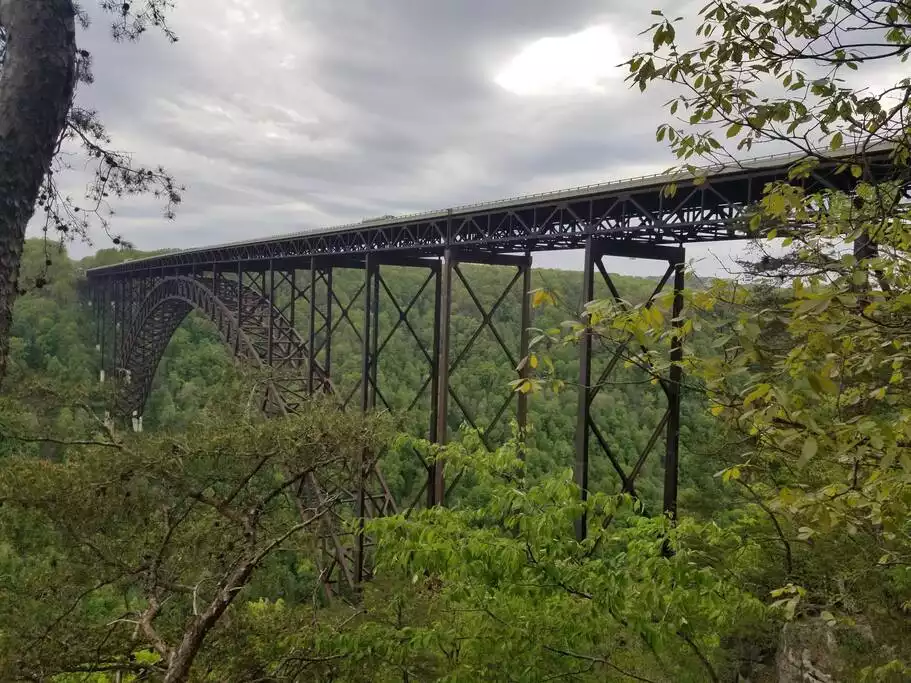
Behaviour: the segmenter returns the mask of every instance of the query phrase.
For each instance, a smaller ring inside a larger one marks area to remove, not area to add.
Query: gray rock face
[[[782,629],[778,652],[776,659],[777,679],[779,683],[836,683],[835,673],[839,668],[836,637],[833,631],[822,619],[811,619],[787,624]]]

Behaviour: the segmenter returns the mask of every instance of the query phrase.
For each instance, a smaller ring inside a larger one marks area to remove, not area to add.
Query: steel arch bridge
[[[801,156],[775,156],[707,170],[698,177],[653,176],[418,214],[372,220],[336,228],[168,253],[87,271],[102,359],[101,375],[116,382],[116,415],[140,421],[156,368],[173,333],[192,309],[213,321],[226,345],[244,362],[273,372],[264,397],[264,410],[274,414],[301,411],[313,394],[335,393],[342,405],[366,411],[389,407],[378,373],[382,351],[396,333],[413,339],[425,370],[411,408],[421,405],[430,415],[422,436],[436,443],[447,443],[453,425],[462,422],[489,429],[513,409],[520,430],[529,418],[527,397],[504,386],[490,388],[503,394],[487,424],[483,424],[450,383],[480,334],[491,334],[520,379],[525,377],[532,313],[529,298],[533,252],[584,248],[583,298],[593,300],[596,282],[622,303],[622,296],[602,262],[606,255],[666,261],[667,267],[652,296],[673,289],[671,361],[682,359],[680,333],[686,244],[750,238],[748,210],[760,200],[767,184],[787,178],[788,170]],[[663,471],[663,510],[676,514],[682,369],[676,363],[658,388],[665,410],[635,462],[622,464],[593,407],[600,387],[616,372],[623,349],[617,349],[596,373],[591,333],[580,342],[574,473],[583,498],[589,495],[589,473],[593,455],[605,458],[623,491],[635,492],[637,478],[658,450]],[[381,458],[363,460],[359,482],[347,496],[356,519],[445,503],[460,475],[445,476],[443,461],[429,463],[416,453],[427,476],[416,497],[399,501],[384,481]],[[355,587],[371,574],[364,536],[346,537],[337,526],[326,530],[327,559],[322,568],[326,585]],[[361,349],[355,389],[339,393],[333,342],[342,329],[353,330]],[[461,264],[483,263],[512,273],[496,302],[481,302]],[[454,285],[463,288],[473,306],[478,328],[468,340],[454,340],[451,324]],[[518,346],[507,343],[495,316],[509,295],[522,301]],[[851,189],[852,179],[831,163],[820,165],[805,182],[809,189]],[[420,288],[405,297],[394,293],[386,277],[391,267],[421,271]],[[433,322],[431,330],[416,330],[411,313],[420,296],[432,298]],[[889,149],[866,155],[867,168],[875,177],[891,170]],[[360,285],[344,300],[337,287],[338,275],[354,271]],[[394,325],[380,335],[381,300],[386,300]],[[587,520],[580,520],[575,533],[581,539],[587,534]],[[673,181],[677,190],[671,197],[664,189]],[[320,484],[311,481],[312,493],[320,494]]]

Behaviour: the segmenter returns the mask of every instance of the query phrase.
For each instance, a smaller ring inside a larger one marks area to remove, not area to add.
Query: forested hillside
[[[99,384],[100,354],[96,346],[94,313],[83,291],[85,269],[143,255],[134,251],[108,251],[78,262],[38,239],[26,243],[23,277],[27,290],[15,312],[7,399],[5,452],[61,461],[78,456],[80,440],[97,438],[99,417],[106,410],[112,386]],[[144,417],[145,438],[182,440],[195,433],[217,431],[226,414],[250,414],[244,369],[232,359],[211,322],[193,312],[176,332],[158,369]],[[470,425],[461,407],[470,411],[472,422],[483,429],[512,394],[512,402],[497,425],[482,436],[493,449],[510,439],[515,412],[514,381],[519,342],[521,307],[518,287],[500,299],[515,275],[514,269],[464,265],[460,269],[482,307],[489,311],[501,299],[490,319],[511,355],[506,354],[489,328],[477,336],[450,380],[459,400],[451,405],[449,425],[457,443]],[[552,379],[566,381],[565,388],[535,391],[529,395],[529,435],[524,447],[530,483],[560,475],[573,466],[578,367],[577,346],[571,343],[536,349],[553,367]],[[380,412],[389,416],[389,427],[419,437],[427,437],[429,388],[425,387],[430,367],[412,335],[403,327],[389,337],[399,317],[386,293],[381,301],[380,340],[390,339],[382,352],[378,379]],[[596,419],[618,460],[629,470],[649,440],[664,411],[666,399],[646,373],[620,368],[602,388],[593,406]],[[717,452],[724,441],[706,410],[705,398],[697,391],[685,392],[681,509],[705,519],[724,512],[731,495],[712,474],[720,467]],[[581,272],[534,270],[533,287],[547,292],[547,305],[536,307],[534,325],[545,335],[563,328],[581,314]],[[316,589],[313,550],[288,565],[274,562],[250,588],[251,596],[307,601]],[[430,287],[416,297],[427,275],[414,269],[388,268],[383,271],[392,296],[401,304],[415,300],[408,319],[417,336],[429,350],[433,331],[433,297]],[[353,393],[360,374],[361,344],[355,330],[361,323],[362,307],[357,299],[333,337],[333,374],[339,399]],[[397,500],[411,500],[422,486],[425,475],[409,443],[388,442],[381,466]],[[484,318],[461,281],[454,288],[452,328],[454,357],[460,356]],[[449,504],[474,510],[501,495],[483,468],[471,466],[453,493]],[[660,511],[662,436],[637,481],[637,492],[650,514]],[[620,481],[604,453],[593,444],[592,491],[610,495],[620,492]],[[656,287],[655,279],[614,276],[621,293],[633,304],[644,302]],[[346,306],[360,287],[361,272],[338,269],[335,274],[340,303]],[[609,360],[605,349],[596,364],[596,371]],[[570,525],[553,534],[570,535]],[[475,435],[466,442],[481,446]],[[358,411],[356,398],[350,410]]]
[[[110,417],[117,385],[131,376],[103,377],[85,269],[138,257],[115,231],[114,198],[152,193],[172,219],[183,190],[163,167],[142,168],[113,144],[94,111],[74,105],[73,84],[92,82],[91,53],[81,47],[91,19],[68,0],[0,2],[0,681],[63,683],[395,682],[888,683],[911,681],[911,124],[911,7],[906,0],[712,0],[685,18],[652,11],[649,38],[623,65],[630,86],[666,98],[667,117],[654,133],[681,163],[665,186],[619,199],[601,219],[584,222],[594,240],[680,241],[749,234],[754,248],[737,277],[702,282],[690,273],[685,297],[648,300],[654,279],[615,277],[623,302],[600,286],[593,301],[582,300],[579,273],[536,269],[531,352],[520,351],[522,308],[513,269],[460,265],[453,292],[449,444],[430,443],[429,355],[434,328],[433,296],[420,270],[382,267],[376,410],[360,408],[362,271],[336,269],[331,392],[304,399],[292,415],[263,409],[263,394],[283,380],[280,369],[249,369],[231,359],[211,322],[193,312],[177,330],[158,367],[140,430]],[[342,155],[374,169],[370,154],[342,154],[294,189],[293,216],[319,193],[361,203],[387,190],[383,183],[343,176]],[[587,486],[573,475],[580,343],[593,341],[591,478]],[[134,39],[154,27],[176,42],[166,20],[171,1],[101,2],[115,40]],[[386,128],[372,110],[369,129],[401,148],[427,117],[469,116],[478,133],[507,131],[444,99],[428,98],[427,80],[417,78],[421,105],[401,129]],[[664,394],[682,394],[680,506],[662,505]],[[489,169],[486,183],[512,166],[491,165],[452,128],[444,160],[454,170]],[[440,462],[452,491],[439,504],[393,509],[391,499],[422,501],[421,484]],[[360,73],[378,54],[343,43],[348,63],[301,56],[308,69]],[[78,262],[52,243],[105,233],[111,247]],[[85,162],[92,180],[83,199],[65,196],[59,176]],[[282,196],[257,182],[244,187],[264,224]],[[315,117],[306,147],[348,152]],[[235,207],[214,174],[204,194],[222,216]],[[636,162],[617,130],[603,130],[616,163]],[[336,89],[345,125],[356,131],[358,99]],[[573,231],[584,224],[568,204],[546,220]],[[441,35],[428,74],[449,88]],[[757,149],[794,151],[787,161],[740,162]],[[514,429],[512,417],[522,392],[529,400],[529,432]],[[170,158],[206,156],[204,135],[191,153],[174,134]],[[377,461],[393,496],[366,494]],[[394,160],[429,176],[426,149]],[[239,95],[227,118],[259,122]],[[230,176],[249,160],[247,144],[230,152]],[[560,46],[594,33],[586,31],[528,46]],[[627,103],[593,79],[590,95]],[[378,91],[407,104],[376,69]],[[722,197],[718,173],[745,194]],[[33,215],[47,239],[25,240]],[[484,55],[463,53],[477,79]],[[284,179],[297,157],[280,153]],[[285,128],[262,136],[285,146]],[[275,303],[289,305],[292,288],[283,286]],[[362,2],[346,20],[369,16]],[[401,52],[410,64],[426,55]],[[634,483],[619,481],[641,466]]]
[[[565,332],[580,313],[580,272],[535,270],[533,280],[546,303],[535,308],[535,326],[554,343],[537,342],[541,383],[530,395],[529,437],[521,447],[528,464],[518,473],[508,416],[481,437],[470,432],[458,404],[451,407],[449,422],[457,443],[446,451],[451,472],[465,471],[446,509],[370,523],[381,574],[366,590],[363,607],[328,602],[319,580],[319,549],[307,538],[264,558],[242,588],[245,606],[227,627],[211,633],[200,655],[213,680],[247,680],[264,666],[281,680],[313,675],[328,680],[393,680],[407,670],[419,680],[437,679],[450,669],[469,680],[500,677],[499,658],[525,659],[519,680],[542,680],[571,668],[577,646],[600,650],[614,641],[614,654],[600,665],[621,681],[634,671],[648,680],[721,680],[738,669],[756,680],[771,680],[780,610],[769,610],[764,601],[771,591],[787,609],[830,616],[815,601],[842,603],[885,640],[871,651],[845,620],[838,658],[855,672],[897,654],[902,637],[894,602],[908,591],[903,571],[882,565],[886,582],[869,585],[859,573],[876,551],[860,538],[818,537],[791,525],[761,498],[761,484],[740,478],[749,452],[736,427],[718,420],[703,377],[686,379],[683,410],[680,523],[670,536],[660,513],[662,437],[636,482],[637,502],[614,498],[621,483],[603,451],[593,444],[590,525],[606,528],[590,545],[571,542],[572,517],[580,511],[571,478],[576,407],[577,346]],[[425,398],[406,412],[427,375],[427,363],[409,333],[392,335],[382,353],[378,384],[385,403],[362,438],[357,406],[344,413],[315,404],[300,424],[266,428],[250,408],[249,375],[228,355],[212,323],[192,313],[173,337],[157,372],[141,436],[102,425],[111,383],[99,384],[93,312],[82,292],[85,268],[140,255],[109,251],[78,262],[36,240],[27,243],[24,278],[27,288],[14,318],[10,374],[4,389],[3,450],[12,465],[4,474],[8,499],[30,513],[3,517],[8,542],[3,561],[7,591],[21,597],[0,613],[0,633],[6,658],[45,628],[86,630],[92,642],[103,635],[121,592],[128,611],[148,600],[185,600],[173,580],[214,581],[232,566],[235,513],[219,507],[230,528],[205,515],[178,534],[153,510],[178,505],[195,478],[206,491],[269,485],[245,464],[265,447],[288,455],[303,447],[312,431],[336,430],[324,447],[355,450],[363,437],[384,453],[381,466],[397,499],[408,500],[418,492],[425,474],[403,433],[425,438],[429,415]],[[647,372],[626,366],[610,377],[594,402],[594,414],[609,446],[629,471],[661,417],[666,400]],[[480,335],[451,382],[478,426],[484,426],[512,391],[515,369],[490,331]],[[692,312],[704,325],[687,337],[687,355],[711,359],[719,339],[741,327],[736,307]],[[353,392],[360,370],[360,342],[346,324],[333,341],[337,395]],[[498,299],[514,273],[482,265],[461,268],[485,309]],[[464,286],[458,286],[453,305],[454,356],[473,335],[482,318]],[[63,672],[92,656],[75,640],[63,647],[41,646],[28,661]],[[491,320],[516,358],[521,304],[516,293],[506,297]],[[129,642],[106,641],[109,659],[127,647],[136,659],[121,668],[144,678],[161,662],[160,648],[145,649]],[[133,580],[130,556],[145,557],[157,546],[174,579],[153,578],[155,590]],[[397,301],[411,301],[426,276],[411,269],[383,270]],[[432,332],[432,296],[418,296],[409,317],[416,333],[428,346]],[[614,277],[620,290],[636,310],[656,287],[653,278]],[[596,373],[609,359],[613,337],[633,328],[607,326],[596,346]],[[342,302],[358,290],[360,272],[336,272]],[[262,534],[289,523],[289,509],[270,509]],[[382,307],[381,339],[385,339],[399,317],[389,303]],[[439,595],[433,579],[415,592],[416,567],[450,586]],[[29,471],[28,460],[62,462],[60,474]],[[697,308],[713,291],[693,280],[689,302]],[[449,650],[472,632],[487,634],[458,656]],[[68,557],[70,588],[62,589],[59,571],[43,572]],[[100,567],[109,567],[111,588],[89,586]],[[179,631],[180,612],[196,608],[190,601],[160,627]],[[36,612],[34,590],[51,591],[55,598]],[[239,640],[264,639],[239,660]],[[770,307],[785,293],[757,289]],[[12,619],[27,624],[18,636],[2,627]],[[669,541],[679,548],[670,565],[665,555]],[[287,657],[298,648],[309,653],[297,663]],[[348,312],[356,327],[360,320],[357,301]],[[501,643],[502,649],[478,647],[487,638]],[[200,554],[186,555],[187,544],[200,544]],[[845,557],[845,541],[858,549]]]
[[[83,391],[97,383],[100,355],[96,349],[95,320],[86,298],[79,295],[86,268],[142,255],[136,252],[106,252],[77,262],[35,239],[27,243],[24,265],[25,283],[47,280],[41,288],[31,288],[17,309],[13,329],[10,383],[20,387],[41,383],[58,391]],[[223,398],[226,386],[239,382],[238,369],[213,326],[199,314],[191,314],[174,336],[159,367],[144,416],[144,428],[160,432],[178,432],[193,426],[206,406]],[[510,355],[487,328],[478,336],[450,379],[460,403],[450,402],[450,428],[453,433],[470,426],[462,405],[477,428],[486,429],[513,392],[510,386],[518,361],[521,308],[518,287],[513,287],[491,318]],[[390,337],[399,315],[384,291],[381,301],[380,340],[390,339],[380,355],[378,409],[394,414],[400,427],[417,437],[426,437],[429,423],[429,365],[413,336],[403,325]],[[529,396],[529,470],[534,476],[573,466],[577,403],[578,350],[569,345],[555,347],[549,355],[555,376],[567,383],[563,391],[538,391]],[[630,470],[645,447],[666,409],[666,398],[644,373],[622,368],[605,382],[592,407],[597,421],[617,459]],[[717,448],[719,438],[698,392],[685,392],[682,438],[682,505],[703,509],[710,499],[721,495],[708,454]],[[559,329],[564,322],[578,318],[581,311],[581,272],[535,269],[532,288],[547,290],[555,305],[539,306],[535,310],[533,325],[543,331]],[[356,331],[362,324],[362,301],[358,297],[333,336],[333,376],[339,398],[349,397],[360,380],[361,348]],[[465,287],[459,281],[454,288],[452,327],[452,359],[458,357],[484,319]],[[461,269],[482,305],[489,310],[506,290],[516,270],[463,264]],[[405,453],[390,457],[383,467],[395,492],[401,500],[420,482],[416,460]],[[402,307],[416,296],[428,275],[414,269],[389,267],[382,270],[390,290]],[[415,301],[408,320],[426,349],[430,350],[433,331],[433,294],[429,286]],[[643,471],[639,494],[653,505],[660,499],[662,437]],[[620,483],[606,456],[593,443],[593,491],[617,492]],[[614,276],[619,292],[632,303],[644,302],[655,289],[657,279]],[[361,271],[336,269],[335,278],[340,301],[347,304],[361,285]],[[70,431],[73,414],[64,408],[52,418],[43,413],[52,406],[38,404],[32,415],[63,433]],[[502,443],[510,434],[515,411],[515,399],[487,435],[489,444]],[[595,376],[609,359],[605,350],[595,362]],[[605,285],[599,296],[609,295]],[[350,406],[358,406],[359,394]]]

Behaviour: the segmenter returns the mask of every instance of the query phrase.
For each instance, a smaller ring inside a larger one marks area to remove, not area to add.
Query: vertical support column
[[[123,311],[121,323],[122,328],[121,337],[121,365],[126,366],[125,350],[128,344],[134,310],[133,309],[134,292],[138,283],[137,278],[130,276],[125,282],[123,306]],[[124,383],[129,384],[134,380],[128,369],[124,368]],[[138,411],[134,411],[134,416],[138,417]]]
[[[92,296],[90,304],[92,308],[93,317],[93,321],[95,328],[95,332],[96,352],[100,343],[100,335],[101,329],[100,329],[99,306],[99,290],[97,286],[93,286],[91,293]]]
[[[668,386],[668,404],[669,414],[667,426],[666,451],[664,462],[665,472],[663,502],[664,512],[675,520],[677,515],[677,505],[679,462],[679,447],[681,400],[682,366],[683,353],[682,346],[682,322],[684,279],[684,264],[681,259],[681,263],[671,264],[675,267],[674,284],[674,295],[672,311],[673,336],[672,340],[670,376]]]
[[[112,380],[116,380],[117,369],[118,343],[118,317],[119,317],[117,296],[118,288],[118,282],[113,278],[110,283],[110,298],[111,334],[110,375]]]
[[[381,278],[380,265],[368,257],[367,261],[368,281],[368,287],[372,287],[370,302],[372,303],[370,338],[370,392],[369,408],[373,409],[376,404],[376,397],[378,385],[378,370],[379,360],[378,356],[379,332],[379,307]]]
[[[297,268],[293,266],[287,272],[287,278],[290,288],[290,301],[286,310],[291,331],[296,330],[296,305],[300,292],[297,285]],[[300,372],[303,367],[303,346],[294,347],[293,337],[289,337],[283,354],[286,359],[289,366],[296,372]]]
[[[124,350],[127,344],[127,338],[129,330],[132,279],[128,278],[122,282],[120,297],[121,298],[120,305],[121,314],[120,323],[121,330],[120,335],[119,357],[121,367],[125,365]],[[128,381],[128,377],[124,376],[124,381]]]
[[[331,265],[321,266],[315,258],[310,260],[310,280],[308,297],[309,309],[309,324],[307,356],[308,368],[308,393],[312,396],[320,385],[326,391],[330,391],[332,334],[333,322],[332,317],[334,293],[333,288],[333,271]],[[325,302],[321,300],[320,281],[325,287]],[[324,374],[318,377],[317,368]]]
[[[122,348],[126,347],[129,328],[129,324],[131,317],[131,309],[133,282],[133,277],[127,277],[124,281],[122,293],[123,298],[122,321]]]
[[[333,301],[334,297],[333,280],[333,269],[330,264],[324,272],[324,280],[326,284],[326,313],[325,317],[326,331],[326,337],[324,347],[324,365],[325,379],[328,389],[331,382],[331,362],[333,318]]]
[[[440,294],[437,299],[437,308],[435,315],[439,332],[439,351],[436,370],[437,378],[435,442],[442,445],[448,443],[448,409],[450,358],[450,330],[452,299],[452,279],[454,255],[451,247],[445,250],[441,271]],[[443,505],[445,501],[444,461],[436,460],[433,464],[430,485],[433,505]]]
[[[102,281],[99,296],[99,311],[95,314],[100,316],[99,342],[100,358],[100,370],[99,377],[101,383],[104,383],[107,365],[106,362],[106,346],[108,310],[108,292],[109,284],[106,279]]]
[[[292,267],[289,272],[288,278],[291,289],[291,300],[289,308],[289,321],[291,329],[295,329],[296,321],[296,317],[295,313],[296,309],[296,304],[299,292],[297,285],[297,267]]]
[[[317,357],[316,338],[317,284],[318,284],[317,269],[315,259],[311,258],[310,265],[309,319],[308,342],[308,393],[311,397],[314,393],[314,387],[315,373],[314,368]]]
[[[238,355],[240,348],[240,343],[242,323],[243,282],[243,272],[241,262],[237,262],[237,292],[236,299],[237,313],[236,317],[237,323],[237,327],[235,339],[235,347],[234,352]]]
[[[121,361],[122,349],[122,320],[123,316],[122,307],[122,280],[114,280],[113,308],[114,320],[114,344],[113,355],[114,363],[112,369],[113,377],[115,381],[120,381],[119,370],[119,365]]]
[[[364,307],[361,385],[361,408],[363,413],[369,412],[375,405],[376,328],[378,314],[378,267],[369,253],[366,257],[365,270]],[[359,470],[356,509],[358,528],[356,536],[355,561],[355,584],[361,584],[364,578],[364,558],[365,548],[364,527],[367,512],[366,505],[369,451],[363,450]]]
[[[116,381],[117,377],[118,351],[118,341],[119,337],[118,326],[119,313],[118,292],[118,285],[116,280],[112,279],[110,283],[110,310],[112,329],[111,327],[109,373],[112,381]]]
[[[271,258],[269,262],[268,281],[268,296],[267,298],[269,307],[268,318],[267,358],[267,364],[272,368],[274,359],[274,327],[275,293],[276,287],[274,266]],[[264,281],[264,287],[267,285]]]
[[[575,438],[575,447],[576,453],[574,473],[576,483],[580,489],[581,501],[586,502],[588,497],[589,475],[589,437],[591,366],[592,335],[590,326],[585,326],[580,343],[580,357],[577,422]],[[593,239],[590,235],[586,241],[582,297],[585,305],[594,299],[594,280],[593,276],[595,256]],[[576,523],[576,537],[579,541],[584,540],[587,534],[587,515],[583,513]]]
[[[375,367],[376,335],[378,312],[378,289],[379,283],[377,262],[368,254],[365,265],[364,312],[364,326],[362,340],[361,406],[364,413],[374,408],[376,394],[375,387]]]
[[[522,298],[521,309],[521,323],[519,356],[521,365],[520,379],[528,379],[530,369],[527,360],[529,353],[529,331],[532,314],[530,296],[532,270],[531,272],[532,258],[530,254],[526,253],[527,263],[523,266],[521,294]],[[517,421],[523,445],[527,426],[528,404],[528,393],[520,391],[517,398]],[[520,454],[524,460],[524,445]]]
[[[441,332],[442,268],[436,268],[434,275],[434,315],[430,370],[431,374],[429,438],[431,443],[438,443],[438,401],[440,377]],[[435,503],[435,492],[434,479],[435,465],[431,464],[427,468],[427,508],[432,507]]]

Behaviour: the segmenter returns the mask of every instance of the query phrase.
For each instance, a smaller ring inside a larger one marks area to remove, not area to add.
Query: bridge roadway
[[[588,236],[610,243],[620,255],[647,257],[656,254],[649,246],[744,239],[749,237],[746,225],[739,220],[745,209],[761,199],[766,183],[786,179],[788,170],[801,155],[775,155],[741,162],[737,165],[704,168],[706,182],[696,185],[688,174],[648,176],[409,215],[379,218],[336,227],[178,251],[90,270],[88,279],[121,276],[163,267],[169,273],[196,272],[200,266],[243,262],[265,268],[271,259],[273,267],[286,267],[307,258],[317,256],[361,256],[368,253],[403,254],[410,256],[441,256],[447,248],[476,254],[515,253],[584,248]],[[822,165],[809,181],[810,188],[843,187],[851,180],[847,173],[835,174],[834,164]],[[871,165],[888,166],[887,153],[880,151],[866,157]],[[670,197],[663,191],[671,181],[677,183],[677,192]]]
[[[503,428],[510,407],[520,431],[526,427],[529,397],[504,385],[500,407],[481,417],[457,392],[449,378],[462,367],[480,333],[490,333],[520,382],[528,379],[529,329],[533,323],[530,301],[532,252],[584,247],[583,300],[593,301],[599,280],[622,306],[624,300],[603,264],[606,255],[656,259],[669,264],[652,297],[673,287],[667,318],[675,329],[681,324],[685,244],[748,238],[747,210],[761,198],[766,184],[783,179],[798,156],[774,156],[706,170],[703,183],[689,176],[658,175],[423,213],[365,221],[336,228],[179,251],[89,270],[87,276],[96,318],[102,380],[115,384],[115,413],[139,426],[155,373],[170,338],[189,312],[195,309],[214,322],[227,346],[248,365],[270,372],[262,398],[263,409],[272,414],[304,410],[311,395],[329,393],[346,407],[359,400],[359,409],[391,408],[384,394],[384,382],[399,383],[378,373],[380,354],[393,334],[402,334],[417,345],[419,362],[427,362],[422,382],[406,412],[416,407],[429,413],[429,423],[419,436],[444,444],[460,422],[482,429],[486,440]],[[682,368],[676,363],[657,388],[666,409],[634,461],[622,461],[612,434],[598,419],[595,400],[601,388],[619,372],[627,343],[593,352],[593,336],[585,334],[580,344],[574,473],[584,499],[589,495],[590,453],[596,453],[622,490],[636,495],[639,476],[653,467],[653,451],[660,450],[664,481],[661,505],[672,516],[676,511]],[[384,479],[380,457],[363,460],[359,482],[310,482],[308,496],[344,493],[351,506],[324,530],[323,578],[328,592],[354,588],[370,576],[370,551],[362,534],[347,535],[339,519],[360,519],[424,505],[447,504],[461,475],[444,475],[444,463],[414,452],[427,476],[418,492],[393,492]],[[361,348],[359,380],[353,391],[340,392],[332,342],[346,329],[353,329]],[[514,273],[496,302],[484,304],[460,265],[479,261]],[[454,284],[477,313],[478,328],[462,349],[455,348],[451,325]],[[518,345],[510,345],[498,328],[497,311],[510,295],[522,302]],[[417,269],[426,275],[418,292],[396,296],[384,277],[388,266]],[[811,188],[850,189],[851,177],[831,164],[820,166],[805,183]],[[429,331],[413,324],[413,306],[421,295],[432,296],[434,323]],[[341,269],[363,273],[360,288],[344,302],[335,275]],[[393,306],[394,325],[380,337],[380,298]],[[889,166],[887,153],[880,151],[866,157],[874,176]],[[671,361],[682,359],[681,335],[673,329]],[[588,530],[584,516],[576,527],[577,538],[584,538]],[[678,187],[672,196],[664,191],[671,181]]]

